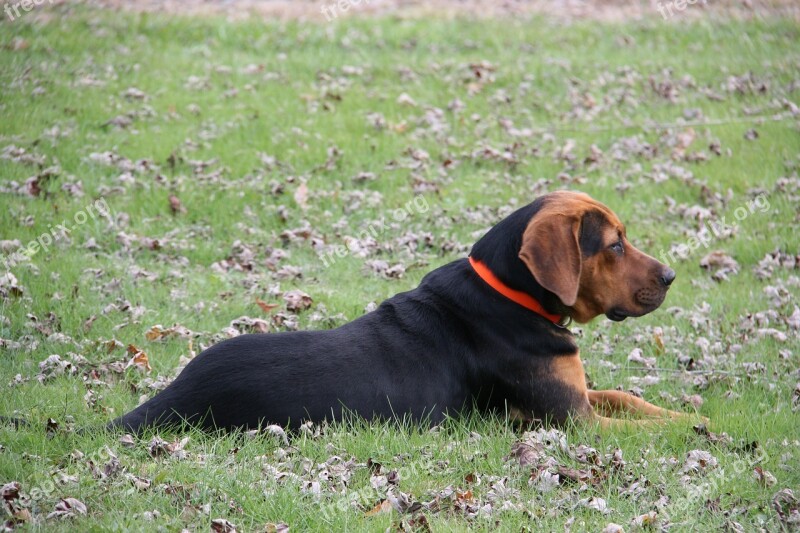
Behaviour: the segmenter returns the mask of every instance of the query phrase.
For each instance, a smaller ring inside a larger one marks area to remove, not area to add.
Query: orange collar
[[[562,316],[549,313],[542,306],[535,298],[528,294],[511,288],[505,284],[482,262],[469,257],[469,261],[471,265],[480,278],[496,291],[516,303],[546,318],[557,325],[561,325]]]

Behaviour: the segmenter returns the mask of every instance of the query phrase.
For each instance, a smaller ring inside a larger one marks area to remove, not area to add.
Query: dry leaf
[[[301,311],[310,308],[313,302],[312,298],[307,294],[299,290],[294,290],[284,293],[283,298],[286,303],[286,307],[288,311],[295,312]]]
[[[84,503],[74,498],[66,498],[59,501],[56,505],[54,511],[47,515],[47,519],[56,518],[69,518],[74,516],[87,514],[87,508]]]
[[[365,516],[373,516],[381,514],[391,513],[393,509],[392,505],[388,499],[384,499],[374,507],[370,510],[365,513]]]
[[[178,214],[186,213],[187,211],[178,197],[173,194],[169,196],[169,204],[172,215],[174,216]]]
[[[532,445],[524,442],[518,442],[512,445],[511,452],[507,458],[515,458],[522,467],[534,465],[537,465],[544,456],[544,446],[538,443]]]
[[[10,501],[15,500],[19,498],[19,493],[21,488],[21,484],[15,480],[4,485],[0,489],[0,497],[2,497],[4,501]]]
[[[279,307],[279,304],[276,304],[268,303],[260,299],[256,298],[256,304],[266,313],[268,313],[274,309]]]
[[[306,210],[308,207],[308,200],[309,192],[307,184],[305,182],[301,182],[297,188],[294,194],[294,198],[298,205],[302,210]]]
[[[128,362],[125,367],[126,368],[134,367],[139,370],[149,374],[152,370],[147,355],[132,344],[127,346],[127,352],[133,356]]]
[[[236,533],[236,526],[227,520],[223,518],[212,519],[211,526],[211,530],[216,533]]]

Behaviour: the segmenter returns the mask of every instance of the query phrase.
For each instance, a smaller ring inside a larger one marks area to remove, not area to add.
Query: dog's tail
[[[117,432],[123,431],[138,434],[152,428],[179,427],[190,425],[205,425],[204,421],[210,423],[210,419],[194,411],[196,404],[201,402],[196,393],[183,390],[174,383],[167,388],[134,409],[106,424],[106,431]]]

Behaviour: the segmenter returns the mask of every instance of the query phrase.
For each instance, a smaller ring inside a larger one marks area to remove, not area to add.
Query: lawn
[[[0,425],[0,478],[7,527],[36,530],[283,530],[447,530],[610,531],[647,529],[755,531],[800,528],[800,237],[800,56],[798,23],[769,17],[747,21],[702,16],[664,22],[659,16],[631,22],[555,22],[538,16],[481,20],[382,16],[312,23],[115,13],[70,5],[50,6],[0,25],[0,383],[0,414],[27,418],[31,426]],[[427,271],[464,256],[484,230],[539,195],[563,188],[587,192],[617,212],[635,245],[672,265],[678,277],[663,307],[644,318],[573,326],[592,386],[630,390],[663,407],[699,413],[713,421],[706,430],[679,423],[645,432],[598,432],[591,427],[524,432],[502,419],[475,416],[432,427],[354,421],[285,435],[277,427],[259,434],[160,433],[131,438],[93,430],[163,387],[189,358],[215,342],[245,332],[332,328],[361,315],[386,297],[415,287]]]

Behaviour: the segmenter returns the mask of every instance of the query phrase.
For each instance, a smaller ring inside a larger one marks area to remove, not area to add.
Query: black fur
[[[552,358],[578,351],[571,333],[498,294],[478,277],[465,258],[431,271],[416,289],[388,298],[374,311],[334,330],[237,336],[211,347],[192,360],[170,386],[131,412],[113,421],[109,427],[135,431],[152,426],[176,425],[185,421],[204,428],[253,428],[270,423],[297,427],[304,421],[338,420],[349,410],[367,419],[402,417],[440,422],[446,414],[454,415],[475,407],[481,410],[501,412],[511,406],[537,417],[563,422],[570,412],[587,408],[572,390],[554,378],[550,369]],[[539,199],[497,224],[473,247],[472,256],[485,262],[496,275],[511,287],[530,293],[550,311],[559,313],[565,310],[557,297],[540,287],[518,256],[524,228],[546,199]]]

